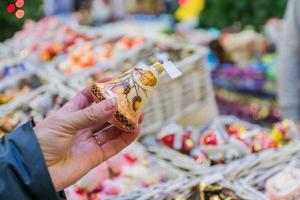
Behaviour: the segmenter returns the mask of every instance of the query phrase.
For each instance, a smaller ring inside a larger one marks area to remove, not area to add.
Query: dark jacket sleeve
[[[53,185],[42,153],[33,129],[31,122],[28,122],[0,139],[0,200],[27,200],[31,199],[42,200],[56,200],[60,198],[57,195]]]

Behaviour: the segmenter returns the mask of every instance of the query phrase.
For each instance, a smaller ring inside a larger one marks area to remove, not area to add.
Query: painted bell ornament
[[[118,109],[110,123],[115,126],[124,131],[129,132],[134,132],[136,129],[137,122],[142,109],[149,100],[154,90],[157,86],[159,81],[159,76],[165,71],[169,74],[171,78],[175,78],[181,74],[175,66],[170,62],[156,62],[150,66],[142,64],[137,65],[136,67],[125,72],[108,82],[102,83],[94,83],[91,87],[91,91],[93,95],[95,102],[97,103],[104,100],[109,98],[113,98],[117,99]]]

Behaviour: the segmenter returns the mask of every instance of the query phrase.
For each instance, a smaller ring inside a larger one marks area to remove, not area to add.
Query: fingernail
[[[105,105],[104,109],[107,113],[108,112],[114,109],[116,104],[116,100],[113,98],[109,98],[111,99],[108,99],[103,102],[105,104],[104,107]]]

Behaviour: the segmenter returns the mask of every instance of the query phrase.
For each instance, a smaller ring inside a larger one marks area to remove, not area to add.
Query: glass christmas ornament
[[[137,65],[136,67],[125,72],[108,82],[102,83],[94,83],[91,87],[91,91],[94,97],[95,102],[97,103],[109,98],[113,98],[117,99],[118,109],[110,123],[115,126],[124,131],[129,132],[134,132],[136,129],[138,123],[138,119],[142,109],[149,100],[154,90],[157,86],[159,81],[159,77],[165,70],[173,79],[181,74],[176,67],[170,62],[166,62],[162,63],[157,61],[153,65],[149,66],[142,64]]]

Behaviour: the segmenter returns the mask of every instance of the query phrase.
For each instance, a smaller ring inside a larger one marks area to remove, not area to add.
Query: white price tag
[[[163,65],[165,70],[172,80],[173,79],[174,79],[182,75],[182,72],[170,61],[166,61],[168,62],[164,62]]]

